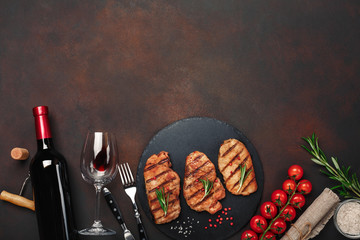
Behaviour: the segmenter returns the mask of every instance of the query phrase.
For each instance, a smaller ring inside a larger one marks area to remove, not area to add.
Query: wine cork
[[[16,147],[11,150],[11,157],[15,160],[24,160],[28,159],[29,155],[29,153],[27,149],[23,148]]]

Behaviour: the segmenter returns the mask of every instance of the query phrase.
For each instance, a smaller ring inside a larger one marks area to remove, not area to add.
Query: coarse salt
[[[177,232],[177,234],[182,235],[186,238],[190,235],[192,235],[190,234],[196,231],[192,230],[193,226],[192,225],[195,221],[195,219],[194,218],[190,219],[191,218],[187,217],[187,221],[181,221],[183,222],[177,221],[176,222],[177,226],[171,226],[171,228],[170,229]]]
[[[359,235],[360,233],[360,204],[356,202],[349,202],[344,204],[338,209],[336,220],[339,227],[341,231],[350,235]]]

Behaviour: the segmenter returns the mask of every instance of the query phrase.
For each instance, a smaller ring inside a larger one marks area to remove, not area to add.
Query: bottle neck
[[[38,150],[47,149],[53,148],[53,145],[51,133],[49,122],[48,115],[37,115],[39,116],[35,116],[35,125],[37,142]]]
[[[50,149],[54,148],[52,138],[46,138],[42,139],[38,139],[37,142],[37,146],[38,150]]]
[[[49,138],[51,138],[51,132],[48,117],[47,115],[38,115],[40,116],[35,116],[35,124],[36,134],[37,140]]]

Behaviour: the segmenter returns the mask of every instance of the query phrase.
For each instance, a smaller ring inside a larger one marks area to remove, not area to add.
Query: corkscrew
[[[20,190],[19,194],[13,194],[8,192],[4,190],[0,193],[0,200],[3,200],[14,204],[19,206],[27,208],[31,210],[35,211],[34,201],[26,198],[24,197],[23,196],[24,191],[30,179],[30,174],[29,172],[23,183]]]

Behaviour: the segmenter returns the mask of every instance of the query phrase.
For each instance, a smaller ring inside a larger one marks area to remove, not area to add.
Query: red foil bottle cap
[[[48,114],[48,107],[46,106],[36,106],[38,107],[34,107],[33,110],[33,116],[49,115]]]
[[[51,138],[51,133],[48,118],[48,107],[46,106],[39,106],[33,108],[33,114],[35,118],[35,122],[36,136],[38,140],[41,139]]]

